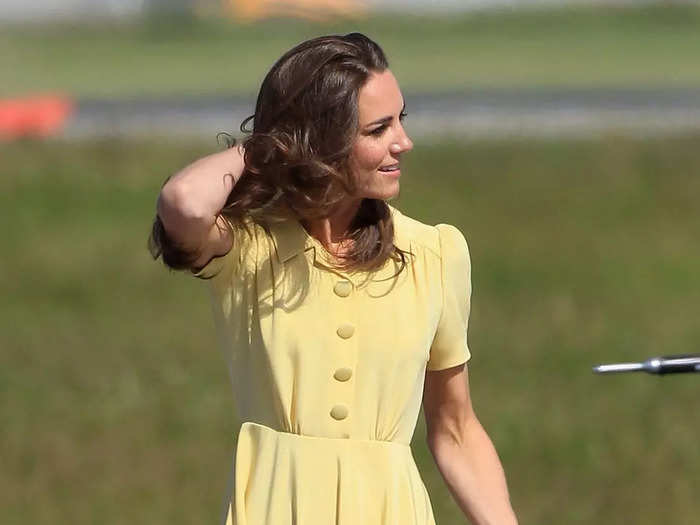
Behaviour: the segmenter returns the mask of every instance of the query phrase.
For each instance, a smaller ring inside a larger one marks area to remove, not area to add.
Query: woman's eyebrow
[[[379,124],[383,124],[392,120],[393,116],[386,116],[379,119],[370,123],[366,124],[366,126],[376,125]],[[401,112],[402,113],[405,111],[406,105],[404,100],[404,103]]]

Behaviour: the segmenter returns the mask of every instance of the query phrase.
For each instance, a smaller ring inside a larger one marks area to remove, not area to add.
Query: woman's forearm
[[[168,180],[161,190],[158,201],[158,214],[166,221],[165,215],[175,221],[180,217],[188,220],[199,219],[206,223],[213,223],[216,216],[224,206],[233,187],[244,169],[243,152],[239,145],[232,148],[207,156],[196,161],[179,171]]]
[[[492,442],[478,420],[474,418],[467,426],[458,438],[448,434],[437,436],[432,440],[430,448],[437,465],[449,489],[459,506],[474,525],[518,525],[510,501],[504,471]]]

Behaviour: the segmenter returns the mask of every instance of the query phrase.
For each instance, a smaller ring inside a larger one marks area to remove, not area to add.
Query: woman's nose
[[[391,151],[394,153],[399,153],[413,149],[413,143],[406,133],[402,127],[400,131],[395,138],[395,140],[391,145]]]

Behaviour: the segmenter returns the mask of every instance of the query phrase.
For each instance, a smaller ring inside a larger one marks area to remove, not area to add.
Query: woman
[[[404,100],[380,46],[361,34],[355,34],[321,37],[302,43],[281,57],[263,80],[253,118],[253,129],[242,145],[198,160],[169,179],[161,190],[151,238],[151,251],[173,269],[190,269],[195,276],[209,280],[218,334],[228,359],[240,425],[227,524],[434,524],[431,504],[409,447],[422,401],[426,418],[428,446],[455,500],[474,524],[516,524],[499,458],[470,404],[466,362],[471,357],[466,339],[470,294],[470,265],[467,244],[459,229],[447,224],[430,226],[408,217],[386,202],[399,194],[401,156],[413,147],[403,127]]]

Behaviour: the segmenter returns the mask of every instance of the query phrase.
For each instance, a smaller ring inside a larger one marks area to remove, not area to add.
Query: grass
[[[522,523],[615,524],[691,523],[696,519],[700,466],[697,376],[595,376],[589,368],[596,363],[697,351],[700,333],[697,317],[700,300],[699,257],[700,136],[672,139],[632,140],[613,137],[571,142],[482,142],[418,146],[407,159],[398,208],[426,223],[449,222],[461,228],[470,243],[473,267],[473,307],[470,328],[472,395],[476,411],[495,444],[507,473],[513,503]],[[160,183],[168,173],[216,147],[212,144],[110,142],[75,143],[26,143],[5,145],[0,170],[0,213],[6,228],[2,255],[0,329],[0,448],[0,502],[4,523],[199,523],[217,520],[237,428],[227,373],[216,345],[205,286],[193,278],[169,272],[149,259],[144,245]],[[426,449],[422,415],[411,446],[431,496],[438,523],[464,523]]]
[[[426,18],[407,15],[377,16],[365,19],[318,23],[284,20],[272,20],[252,25],[210,20],[170,23],[112,24],[81,26],[3,27],[0,33],[0,70],[11,71],[0,87],[0,96],[29,92],[58,91],[84,97],[104,97],[144,95],[161,96],[204,94],[255,94],[266,71],[282,53],[300,41],[320,34],[362,31],[382,44],[405,91],[459,90],[490,87],[700,87],[700,7],[659,5],[620,9],[600,7],[507,11]]]

